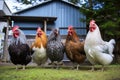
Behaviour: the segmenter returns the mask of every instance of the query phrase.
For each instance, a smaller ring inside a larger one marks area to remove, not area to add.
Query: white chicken
[[[107,65],[109,65],[113,60],[114,55],[112,54],[114,49],[115,41],[116,40],[112,39],[108,42],[102,40],[100,30],[99,32],[99,28],[93,19],[92,21],[91,19],[89,27],[89,31],[86,37],[85,42],[84,48],[87,58],[93,66],[92,67],[92,71],[94,71],[94,65],[97,64],[101,64],[102,66],[102,71],[104,70],[104,66]]]

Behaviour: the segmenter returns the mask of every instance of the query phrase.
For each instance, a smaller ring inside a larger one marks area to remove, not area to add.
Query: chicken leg
[[[23,70],[25,70],[25,65],[23,65]]]
[[[94,66],[95,67],[93,64],[91,71],[94,71],[95,70]]]
[[[16,64],[16,70],[18,70],[18,66]]]
[[[101,71],[104,71],[104,65],[102,65]]]
[[[77,70],[79,70],[79,65],[80,67],[79,63],[77,66]]]

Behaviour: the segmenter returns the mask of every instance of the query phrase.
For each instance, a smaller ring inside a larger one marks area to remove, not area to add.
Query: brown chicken
[[[43,32],[40,27],[37,29],[37,31],[36,35],[35,40],[32,46],[31,45],[33,56],[33,60],[36,64],[40,65],[46,62],[47,60],[46,48],[47,44],[47,38],[46,33]]]
[[[80,40],[75,31],[73,27],[71,26],[69,26],[68,29],[68,34],[66,40],[65,46],[66,54],[68,58],[69,59],[74,63],[78,63],[77,67],[77,71],[79,67],[79,64],[84,62],[86,58],[86,56],[84,50],[84,42],[80,42]]]

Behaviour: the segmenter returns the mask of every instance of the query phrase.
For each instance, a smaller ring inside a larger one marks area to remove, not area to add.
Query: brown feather
[[[36,47],[41,48],[41,43],[45,49],[46,48],[47,42],[47,38],[46,34],[42,31],[42,33],[41,37],[37,37],[39,36],[37,35],[36,34],[35,41],[31,47],[31,48]]]
[[[66,54],[69,59],[74,62],[80,63],[84,62],[85,58],[86,58],[84,50],[84,42],[80,42],[79,38],[76,33],[74,29],[73,28],[71,29],[72,35],[69,35],[69,31],[66,39],[65,47],[66,53]]]

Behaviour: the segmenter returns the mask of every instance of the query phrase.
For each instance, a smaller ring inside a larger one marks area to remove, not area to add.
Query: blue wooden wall
[[[85,17],[81,12],[80,14],[79,7],[76,7],[72,5],[62,1],[51,1],[49,2],[48,2],[44,4],[42,4],[33,8],[23,11],[18,13],[18,15],[25,16],[40,16],[53,17],[57,17],[57,19],[54,24],[48,24],[47,27],[69,27],[67,26],[71,25],[75,27],[86,27],[86,23],[80,22],[81,17],[82,18],[86,18]],[[39,22],[15,22],[15,25],[18,25],[22,27],[34,27],[43,26],[43,23]],[[86,30],[78,30],[77,33],[80,34],[86,34]],[[27,34],[31,33],[35,34],[35,31],[24,31],[26,35]],[[63,34],[67,34],[67,30],[61,30],[60,33]],[[48,34],[50,33],[48,32],[47,32]]]

